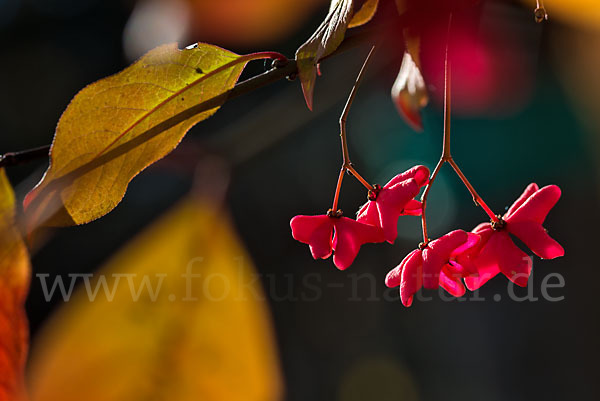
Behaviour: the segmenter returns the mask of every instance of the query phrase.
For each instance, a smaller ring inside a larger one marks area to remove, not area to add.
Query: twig
[[[442,166],[446,163],[450,164],[453,169],[470,193],[475,204],[483,209],[493,222],[499,223],[499,218],[493,212],[477,192],[454,160],[451,154],[451,133],[450,129],[451,125],[451,62],[449,54],[450,31],[452,19],[452,14],[449,15],[448,30],[446,44],[444,74],[444,119],[443,142],[443,148],[441,157],[433,172],[421,198],[422,208],[421,221],[422,219],[422,226],[423,242],[421,246],[425,247],[429,242],[427,227],[426,215],[427,199],[430,189]]]
[[[247,94],[270,84],[286,78],[295,76],[298,72],[297,68],[297,64],[295,60],[288,60],[287,63],[278,62],[278,66],[264,73],[251,78],[237,84],[231,89],[221,94],[183,111],[169,119],[169,126],[174,126],[196,115],[223,103],[227,100],[232,99]],[[29,162],[41,158],[48,157],[50,145],[39,147],[16,152],[11,152],[0,155],[0,168],[12,166]],[[381,28],[375,29],[365,30],[357,34],[349,36],[345,39],[335,52],[323,59],[335,56],[369,41],[373,36],[381,31]],[[404,21],[408,18],[400,18]]]
[[[428,183],[425,188],[423,194],[421,198],[422,210],[421,217],[422,227],[423,241],[423,245],[426,246],[429,242],[427,227],[426,214],[427,200],[428,196],[431,186],[445,161],[443,158],[441,158],[435,168],[430,178]]]
[[[430,189],[438,174],[442,166],[447,162],[452,159],[450,148],[451,139],[450,134],[451,110],[451,66],[449,58],[449,53],[450,31],[452,19],[452,14],[449,15],[446,43],[444,71],[444,118],[443,141],[442,155],[431,176],[421,198],[422,208],[421,218],[422,224],[423,246],[427,246],[429,239],[427,229],[426,212],[427,200]]]
[[[0,155],[0,168],[7,166],[12,166],[22,164],[40,158],[47,157],[50,149],[50,145],[43,146],[18,152],[11,152]]]
[[[481,197],[476,191],[475,189],[453,159],[454,158],[449,158],[448,162],[452,167],[472,196],[474,202],[477,206],[481,206],[488,216],[492,221],[497,223],[500,221],[498,215],[497,217]]]
[[[342,164],[339,177],[337,183],[331,213],[335,214],[339,214],[337,207],[342,183],[344,176],[344,174],[347,170],[350,173],[370,191],[374,191],[374,187],[365,180],[353,167],[350,160],[346,132],[346,122],[349,110],[355,98],[358,88],[362,81],[364,74],[373,54],[375,47],[373,46],[367,56],[359,72],[343,110],[339,120],[340,130],[340,136],[342,151]]]

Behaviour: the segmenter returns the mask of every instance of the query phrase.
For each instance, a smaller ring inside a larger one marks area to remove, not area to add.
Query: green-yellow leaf
[[[366,0],[360,9],[354,13],[348,25],[348,28],[352,28],[357,27],[363,25],[367,23],[372,19],[376,12],[378,6],[379,0]]]
[[[24,308],[25,299],[29,288],[30,270],[30,264],[27,250],[15,225],[15,199],[13,191],[3,169],[0,169],[0,401],[18,401],[25,400],[24,381],[24,372],[28,343],[28,326]]]
[[[332,53],[342,42],[352,14],[353,8],[353,0],[332,0],[329,11],[325,19],[313,34],[296,52],[296,57],[301,85],[308,108],[312,110],[313,104],[313,94],[317,71],[317,65],[320,59]]]
[[[202,44],[180,51],[174,43],[155,48],[122,72],[89,85],[76,95],[60,118],[52,146],[50,166],[36,188],[29,193],[24,202],[30,224],[65,225],[82,224],[98,218],[112,210],[121,200],[131,179],[148,166],[173,150],[192,126],[214,114],[224,101],[223,93],[234,86],[247,61],[258,57],[254,55],[241,56],[215,46]],[[204,102],[210,103],[210,108],[198,114],[188,113],[190,108]]]
[[[135,239],[97,272],[95,279],[80,287],[40,334],[33,346],[29,379],[32,401],[128,401],[151,400],[187,401],[279,401],[282,394],[282,383],[276,349],[263,292],[250,259],[232,229],[228,219],[215,205],[188,199]]]

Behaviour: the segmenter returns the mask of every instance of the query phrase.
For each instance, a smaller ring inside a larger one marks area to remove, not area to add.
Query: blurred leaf
[[[24,388],[24,370],[27,353],[28,339],[28,326],[24,306],[26,296],[28,291],[30,275],[30,264],[28,254],[19,232],[15,226],[15,197],[11,186],[3,169],[0,169],[0,401],[18,401],[26,399]]]
[[[348,25],[348,28],[352,28],[357,27],[363,25],[367,23],[372,19],[375,14],[377,10],[379,0],[366,0],[358,11],[354,13]]]
[[[234,86],[246,63],[258,55],[240,56],[215,46],[200,43],[196,47],[179,50],[175,44],[164,45],[152,50],[124,71],[91,84],[78,93],[60,118],[52,146],[50,166],[39,184],[27,196],[24,203],[31,224],[68,225],[87,223],[111,211],[121,200],[131,179],[148,166],[173,150],[192,126],[214,114],[225,99],[210,100]],[[178,115],[193,106],[211,100],[212,109],[193,115]]]
[[[420,112],[428,104],[428,95],[426,85],[420,69],[419,52],[420,45],[418,37],[412,36],[405,31],[406,43],[406,48],[398,75],[392,87],[391,95],[395,105],[399,113],[412,128],[419,132],[423,131],[422,119]]]
[[[291,34],[298,31],[315,10],[327,0],[228,0],[224,1],[206,0],[187,0],[191,7],[193,37],[200,37],[209,42],[223,44],[227,44],[249,48],[263,47],[268,44],[279,43]]]
[[[135,401],[139,400],[274,401],[281,399],[282,385],[274,341],[264,299],[255,270],[226,217],[212,205],[189,199],[156,223],[115,256],[96,276],[94,281],[81,288],[50,322],[38,338],[32,350],[30,382],[32,401]],[[91,295],[96,288],[100,288],[93,301]]]
[[[396,6],[399,14],[403,14],[406,10],[407,6],[406,5],[406,1],[408,0],[395,0]]]
[[[353,9],[353,0],[332,0],[329,11],[325,19],[309,39],[297,49],[296,58],[298,65],[299,77],[301,82],[304,95],[308,107],[311,111],[313,107],[313,96],[318,64],[319,60],[335,51],[343,40]]]

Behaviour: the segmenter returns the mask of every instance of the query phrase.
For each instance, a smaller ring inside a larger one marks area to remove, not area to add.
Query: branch
[[[235,98],[246,94],[285,78],[294,79],[298,72],[296,60],[284,60],[276,63],[274,68],[264,73],[237,84],[231,89],[213,98],[209,99],[182,112],[165,121],[167,126],[163,123],[157,125],[165,129],[174,126],[198,114],[215,107],[215,105],[222,104],[227,100]],[[10,152],[0,156],[0,168],[26,163],[31,161],[49,156],[50,145],[38,147],[17,152]],[[367,42],[383,29],[376,27],[375,29],[365,30],[361,32],[350,36],[345,39],[335,52],[321,60],[340,54],[350,49]]]
[[[361,83],[370,60],[375,49],[375,46],[373,46],[367,56],[359,72],[346,103],[339,120],[342,155],[342,165],[337,183],[332,208],[326,213],[332,217],[337,217],[341,216],[341,210],[338,210],[338,204],[344,173],[349,172],[355,176],[369,191],[375,191],[374,187],[367,182],[352,166],[349,155],[346,131],[346,122],[349,110],[355,98],[358,88]]]
[[[47,157],[50,149],[50,145],[48,145],[39,147],[17,152],[11,152],[0,155],[0,168],[8,166],[12,166],[25,163],[40,158]]]

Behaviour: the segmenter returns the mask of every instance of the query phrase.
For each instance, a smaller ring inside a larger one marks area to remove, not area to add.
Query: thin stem
[[[8,166],[12,166],[25,163],[40,158],[47,157],[50,149],[50,145],[43,146],[18,152],[11,152],[0,155],[0,168]]]
[[[455,162],[450,151],[451,139],[451,132],[450,128],[451,122],[451,61],[449,55],[449,46],[450,28],[452,17],[450,13],[448,29],[448,39],[446,44],[445,67],[444,118],[444,137],[442,158],[441,160],[449,163],[460,178],[471,194],[476,205],[480,205],[493,221],[498,221],[498,219],[479,195]]]
[[[499,222],[498,218],[493,212],[479,195],[463,173],[460,169],[455,161],[451,158],[448,162],[454,170],[471,194],[476,205],[481,206],[493,222]]]
[[[336,213],[338,209],[338,204],[342,183],[345,173],[345,168],[341,168],[340,171],[334,196],[332,208],[331,209],[332,213]]]
[[[446,160],[442,157],[439,161],[434,170],[425,189],[421,198],[422,208],[422,212],[421,216],[423,237],[423,242],[425,246],[429,243],[429,239],[427,231],[426,214],[426,209],[427,199],[431,186],[435,180],[437,175],[442,167]]]
[[[248,54],[242,57],[246,57],[250,60],[263,59],[267,58],[268,59],[281,60],[279,61],[287,62],[288,58],[284,55],[278,52],[270,51],[265,51],[261,52],[257,52]]]
[[[449,54],[450,31],[452,19],[452,15],[450,12],[448,24],[445,53],[444,74],[444,118],[443,141],[442,155],[431,176],[421,198],[422,208],[421,220],[422,224],[423,240],[423,244],[426,245],[429,243],[427,228],[426,214],[427,200],[430,189],[444,163],[452,159],[450,148],[451,140],[450,122],[451,116],[451,82]]]
[[[339,120],[340,128],[340,136],[342,151],[342,164],[334,196],[333,205],[331,211],[333,215],[337,215],[339,197],[344,174],[347,170],[350,173],[369,190],[374,190],[374,187],[365,180],[353,167],[350,160],[347,141],[346,126],[346,122],[349,110],[354,100],[358,88],[364,76],[364,73],[374,51],[375,47],[373,46],[369,52],[361,68],[347,100]]]
[[[437,175],[444,163],[449,163],[460,178],[471,194],[476,205],[481,206],[492,221],[498,222],[499,220],[475,190],[453,159],[451,152],[451,70],[451,61],[449,55],[449,43],[452,14],[449,16],[447,40],[446,43],[444,73],[445,77],[444,84],[444,116],[443,147],[441,157],[433,172],[421,198],[422,208],[421,221],[422,219],[423,245],[428,245],[429,239],[427,229],[426,215],[427,199],[430,189]]]
[[[373,46],[367,56],[360,70],[343,110],[339,120],[341,145],[342,145],[343,167],[348,168],[351,164],[348,148],[346,129],[346,122],[349,110],[355,98],[359,86],[362,81],[364,74],[373,54],[375,47]]]
[[[248,79],[235,85],[232,89],[185,110],[172,117],[152,129],[153,136],[182,122],[219,105],[226,100],[232,99],[249,93],[285,78],[296,76],[298,71],[296,60],[288,60],[288,63],[282,63],[278,66],[264,73]],[[10,152],[0,155],[0,168],[12,166],[33,161],[37,159],[47,158],[49,154],[50,144],[42,147],[15,152]],[[347,36],[335,52],[320,60],[320,62],[327,58],[333,57],[371,40],[374,36],[382,33],[380,28],[363,31],[357,34]],[[405,25],[410,19],[413,14],[408,12],[400,18],[400,24]],[[282,56],[275,52],[264,52],[265,57],[278,59]]]
[[[444,107],[444,122],[443,139],[442,160],[448,161],[452,158],[451,153],[451,133],[450,129],[451,121],[451,64],[448,55],[448,41],[446,45],[445,66],[445,76]]]
[[[356,170],[352,165],[346,166],[346,170],[350,172],[366,189],[371,191],[375,191],[375,190],[374,186],[368,183]]]

